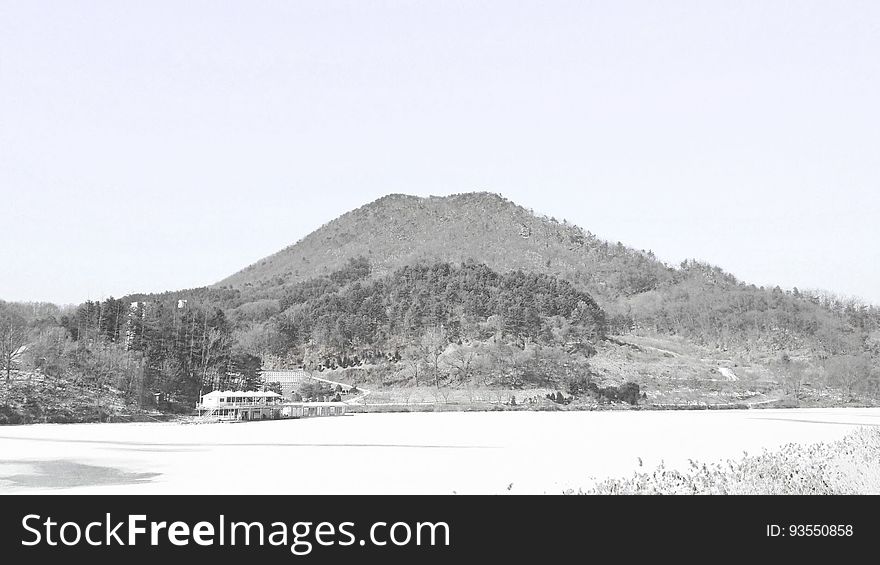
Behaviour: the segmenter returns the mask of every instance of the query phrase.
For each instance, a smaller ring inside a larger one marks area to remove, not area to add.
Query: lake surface
[[[162,423],[41,425],[0,427],[0,493],[137,493],[142,494],[297,493],[435,493],[439,494],[516,493],[559,493],[568,488],[587,488],[598,479],[629,474],[639,469],[652,469],[663,461],[667,467],[686,467],[688,460],[717,461],[788,444],[837,440],[859,426],[880,426],[880,408],[722,411],[411,413],[387,414],[355,414],[342,417],[239,423],[189,424]]]

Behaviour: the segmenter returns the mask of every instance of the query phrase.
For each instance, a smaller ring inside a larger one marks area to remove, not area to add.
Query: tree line
[[[358,257],[336,272],[287,287],[274,307],[254,308],[238,293],[220,289],[204,289],[85,302],[73,308],[48,307],[30,312],[25,305],[4,305],[1,321],[17,329],[15,350],[28,346],[16,361],[9,360],[11,345],[0,349],[7,358],[4,366],[9,372],[16,364],[51,376],[67,378],[86,387],[113,387],[144,403],[156,396],[189,405],[205,391],[217,389],[252,390],[262,385],[258,375],[264,360],[279,359],[284,367],[303,366],[314,370],[374,363],[391,363],[391,372],[409,368],[414,384],[432,383],[436,387],[481,379],[512,387],[549,382],[568,355],[585,361],[605,332],[605,314],[588,294],[553,276],[517,271],[501,274],[475,262],[456,265],[445,263],[409,265],[385,276],[371,279],[368,261]]]
[[[633,292],[604,297],[601,306],[578,280],[519,270],[498,272],[481,263],[416,263],[376,277],[367,258],[355,258],[334,272],[294,284],[247,286],[240,289],[204,288],[85,302],[75,307],[0,302],[0,368],[6,381],[17,366],[68,379],[87,387],[113,387],[144,403],[156,396],[191,404],[203,391],[215,389],[252,390],[266,385],[259,381],[259,369],[304,367],[310,370],[371,367],[383,383],[446,386],[561,387],[590,375],[589,358],[606,335],[639,332],[682,336],[695,343],[757,361],[789,358],[772,366],[791,389],[820,379],[850,393],[877,389],[877,360],[880,356],[880,313],[876,307],[822,293],[766,289],[744,284],[718,268],[689,260],[673,271],[658,271],[648,256],[632,254],[622,272]]]

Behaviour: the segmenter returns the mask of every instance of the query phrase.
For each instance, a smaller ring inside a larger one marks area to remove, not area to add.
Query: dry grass
[[[688,470],[682,471],[666,468],[662,465],[652,472],[637,473],[630,478],[606,480],[579,494],[739,494],[801,495],[808,494],[880,494],[880,428],[862,428],[837,441],[810,445],[789,444],[777,451],[766,451],[761,454],[721,463],[700,463],[691,461]]]
[[[4,383],[0,385],[0,424],[61,423],[128,421],[135,419],[153,420],[160,415],[147,413],[141,410],[119,391],[107,386],[98,388],[80,386],[65,379],[50,377],[37,373],[13,371],[9,390]]]

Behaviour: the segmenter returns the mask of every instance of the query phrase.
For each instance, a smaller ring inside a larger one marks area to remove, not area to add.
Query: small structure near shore
[[[279,394],[270,391],[266,392],[246,391],[213,391],[202,396],[197,409],[200,416],[212,416],[224,419],[254,420],[280,418],[280,405],[282,398]]]
[[[202,396],[196,408],[200,417],[224,420],[241,420],[246,421],[270,419],[279,419],[344,415],[347,410],[344,402],[285,402],[283,396],[271,391],[262,392],[250,391],[213,391]]]

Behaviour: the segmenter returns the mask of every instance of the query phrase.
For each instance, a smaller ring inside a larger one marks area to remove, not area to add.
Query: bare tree
[[[440,364],[448,369],[451,374],[461,383],[466,383],[470,382],[474,369],[475,361],[477,358],[477,352],[474,347],[467,345],[461,345],[451,344],[444,351],[440,359]]]
[[[454,377],[457,383],[465,386],[469,401],[473,404],[475,400],[475,386],[478,374],[483,368],[483,363],[477,347],[467,344],[462,345],[450,344],[443,353],[440,362],[450,375]]]
[[[7,403],[9,396],[9,392],[11,384],[11,372],[13,364],[20,352],[21,348],[25,345],[27,336],[27,326],[24,318],[15,312],[0,305],[0,359],[3,362],[6,374]]]
[[[419,377],[423,356],[421,348],[414,345],[406,347],[403,353],[402,358],[404,365],[408,368],[411,375],[413,377],[415,386],[419,387]]]
[[[440,360],[447,344],[447,340],[445,332],[442,328],[429,328],[423,336],[420,343],[423,358],[432,374],[435,386],[439,389],[441,380],[441,365]]]
[[[413,393],[412,389],[409,387],[403,386],[400,391],[400,396],[403,400],[405,405],[409,406],[410,399]]]
[[[859,388],[867,386],[871,371],[871,361],[869,357],[865,355],[842,355],[831,358],[827,366],[831,379],[846,392],[848,397],[852,398],[855,391]]]
[[[785,354],[782,359],[777,365],[777,370],[779,371],[784,392],[792,394],[797,398],[805,381],[807,371],[807,367],[803,362],[792,360]]]

